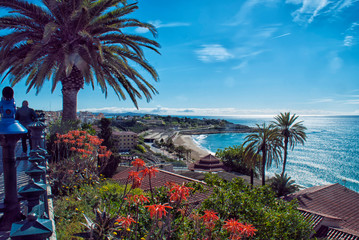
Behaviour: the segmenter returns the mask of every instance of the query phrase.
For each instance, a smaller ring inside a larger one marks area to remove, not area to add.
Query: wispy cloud
[[[155,26],[157,29],[162,28],[180,27],[190,26],[192,24],[185,22],[177,22],[163,23],[163,22],[159,20],[154,20],[156,21],[150,21],[149,23]],[[149,31],[147,28],[137,28],[134,30],[138,33],[145,33]]]
[[[291,33],[284,33],[286,34],[282,34],[278,36],[273,37],[272,39],[282,38],[283,37],[291,35]]]
[[[299,8],[292,13],[293,21],[294,21],[300,24],[308,24],[313,23],[314,19],[321,15],[327,15],[332,16],[337,14],[342,11],[342,10],[351,6],[356,2],[358,2],[359,0],[340,0],[336,1],[324,0],[286,0],[287,4],[299,5]]]
[[[355,22],[353,22],[350,27],[346,30],[345,37],[343,43],[343,45],[347,47],[352,47],[350,46],[356,45],[358,36],[359,36],[358,32],[359,24],[359,23]]]
[[[273,4],[278,2],[281,0],[248,0],[244,2],[240,9],[232,19],[226,24],[225,25],[231,26],[235,26],[244,24],[248,24],[250,21],[250,15],[255,7],[258,5],[259,6],[263,6],[263,4]]]
[[[199,60],[205,62],[221,62],[234,58],[234,54],[233,56],[226,48],[219,44],[210,44],[208,45],[203,45],[202,44],[201,49],[194,51],[197,55]]]

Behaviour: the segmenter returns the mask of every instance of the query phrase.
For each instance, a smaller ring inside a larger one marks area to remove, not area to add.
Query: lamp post
[[[0,143],[2,147],[3,166],[4,176],[5,197],[4,202],[5,208],[4,213],[0,221],[0,230],[10,230],[12,223],[20,220],[23,218],[20,210],[20,206],[17,193],[17,176],[15,164],[15,147],[17,142],[21,137],[23,135],[27,133],[27,129],[21,125],[18,121],[15,120],[15,112],[16,110],[14,98],[13,99],[14,92],[11,87],[5,87],[2,92],[2,98],[0,102],[0,112],[1,116],[0,127]]]

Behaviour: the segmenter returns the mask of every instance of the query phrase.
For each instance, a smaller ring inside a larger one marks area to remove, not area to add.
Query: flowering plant
[[[62,159],[54,162],[50,168],[50,177],[52,184],[54,194],[65,194],[72,190],[81,184],[92,184],[99,181],[100,177],[100,174],[105,167],[112,153],[104,146],[100,146],[103,140],[84,131],[76,130],[72,130],[65,134],[56,134],[57,138],[55,142],[56,148],[61,149],[61,153]]]

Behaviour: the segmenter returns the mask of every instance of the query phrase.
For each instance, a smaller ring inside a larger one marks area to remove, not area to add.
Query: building
[[[124,131],[118,132],[120,131],[114,131],[113,134],[113,138],[114,138],[117,145],[117,148],[119,152],[126,152],[134,148],[138,145],[138,136],[136,133],[129,131]]]
[[[223,163],[217,158],[211,154],[208,155],[193,163],[188,166],[188,169],[194,171],[199,171],[214,172],[225,171],[226,169]]]
[[[295,199],[298,201],[298,210],[300,210],[305,218],[311,220],[314,231],[313,237],[320,239],[328,239],[359,240],[359,193],[351,190],[337,183],[329,185],[319,186],[308,188],[286,196],[284,199],[289,201]]]
[[[180,185],[185,184],[191,182],[196,182],[204,185],[204,191],[197,191],[189,196],[186,205],[188,206],[186,209],[186,214],[188,214],[195,208],[199,207],[199,205],[213,193],[212,188],[206,186],[206,183],[192,178],[183,176],[172,172],[166,171],[162,169],[158,169],[158,172],[156,172],[155,177],[151,177],[151,185],[150,185],[148,176],[145,176],[139,188],[145,191],[150,191],[151,187],[156,188],[167,186],[170,184],[175,184]],[[142,170],[142,168],[138,169],[135,167],[131,167],[123,169],[111,178],[123,186],[130,182],[128,181],[129,177],[129,173],[138,170]]]

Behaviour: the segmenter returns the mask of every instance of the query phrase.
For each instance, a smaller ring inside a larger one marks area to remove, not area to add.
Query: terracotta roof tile
[[[340,230],[348,232],[349,231],[354,235],[359,237],[359,193],[351,190],[337,183],[329,185],[314,187],[299,191],[289,195],[284,199],[289,200],[296,198],[298,200],[299,208],[304,211],[306,211],[339,221]]]

